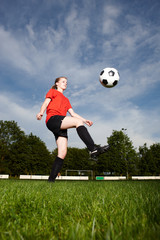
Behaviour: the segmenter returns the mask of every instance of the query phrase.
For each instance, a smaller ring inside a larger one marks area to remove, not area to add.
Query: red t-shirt
[[[57,115],[66,116],[68,109],[72,108],[71,103],[70,105],[69,99],[65,97],[62,93],[54,89],[50,89],[46,95],[46,98],[50,98],[51,100],[47,108],[46,113],[47,115],[46,120],[46,124],[47,122],[51,116]]]

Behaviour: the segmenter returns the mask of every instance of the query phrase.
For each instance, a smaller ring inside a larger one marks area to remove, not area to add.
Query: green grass
[[[160,181],[119,181],[115,182],[101,181],[89,181],[85,182],[71,181],[58,181],[54,184],[45,181],[11,180],[0,180],[0,239],[26,240],[37,240],[41,239],[52,240],[56,239],[61,240],[86,240],[91,239],[96,240],[100,239],[113,240],[139,240],[155,240],[160,239]]]

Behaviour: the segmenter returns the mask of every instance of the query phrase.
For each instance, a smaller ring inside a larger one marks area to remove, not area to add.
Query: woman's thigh
[[[62,121],[61,125],[61,129],[76,128],[74,127],[78,128],[76,127],[83,125],[83,121],[81,119],[74,117],[66,116]]]

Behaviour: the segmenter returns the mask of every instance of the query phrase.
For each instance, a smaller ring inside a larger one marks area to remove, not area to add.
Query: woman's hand
[[[85,124],[89,126],[92,126],[93,124],[93,122],[89,120],[85,120]]]
[[[82,117],[76,113],[74,111],[71,107],[68,111],[72,117],[75,117],[81,119],[86,125],[91,126],[93,125],[93,122],[89,120],[87,120]]]
[[[41,120],[43,116],[43,114],[39,113],[36,115],[37,120]]]

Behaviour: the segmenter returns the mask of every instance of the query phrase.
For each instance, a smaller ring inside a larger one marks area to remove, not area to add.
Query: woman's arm
[[[93,122],[89,120],[85,119],[76,113],[74,111],[71,107],[68,111],[71,116],[74,117],[81,119],[86,125],[91,126],[92,126]]]
[[[50,98],[46,98],[41,107],[40,112],[36,115],[37,119],[37,120],[41,120],[46,109],[51,100]]]

